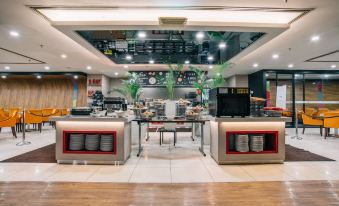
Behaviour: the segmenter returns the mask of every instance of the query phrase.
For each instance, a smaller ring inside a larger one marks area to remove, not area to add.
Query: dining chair
[[[43,120],[42,111],[41,109],[29,109],[25,111],[25,122],[23,123],[24,125],[26,124],[30,125],[28,124],[38,125],[38,129],[41,133],[42,129],[42,124]]]
[[[339,129],[339,111],[330,111],[332,112],[328,112],[324,113],[324,121],[323,125],[325,129],[325,140],[328,135],[329,135],[329,131],[331,128],[338,129]]]
[[[8,116],[1,116],[0,119],[0,131],[1,133],[1,128],[6,127],[10,127],[12,131],[13,136],[16,138],[17,138],[15,127],[16,125],[17,111],[15,111],[11,112]]]
[[[307,126],[319,127],[320,129],[320,133],[322,137],[323,121],[322,119],[319,119],[310,114],[315,114],[315,109],[312,110],[314,111],[308,110],[309,114],[304,113],[302,113],[302,114],[303,130],[302,134],[304,134],[305,130]]]

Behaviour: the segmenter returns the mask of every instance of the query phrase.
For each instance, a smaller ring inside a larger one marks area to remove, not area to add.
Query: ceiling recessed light
[[[68,55],[64,54],[59,55],[62,57],[60,58],[64,58],[64,59],[68,57],[66,56]]]
[[[15,31],[10,31],[9,34],[14,37],[17,37],[21,35],[17,32]]]
[[[140,31],[138,33],[138,37],[141,38],[145,38],[146,36],[146,32]]]
[[[288,68],[293,68],[295,66],[292,64],[288,64]]]
[[[226,43],[224,42],[220,42],[218,46],[219,46],[220,49],[222,49],[226,48]]]
[[[272,57],[274,59],[278,59],[279,58],[279,54],[273,54]]]
[[[91,66],[87,66],[86,68],[87,70],[91,70],[93,68]]]
[[[204,33],[202,32],[198,32],[196,33],[196,37],[199,41],[200,40],[204,38]]]
[[[270,75],[266,73],[265,76],[266,77],[268,77]]]
[[[74,79],[78,79],[78,75],[74,75],[73,77]]]
[[[313,85],[317,84],[315,83],[317,82],[312,82]]]
[[[190,64],[190,61],[189,60],[185,60],[185,64]]]
[[[331,68],[336,68],[336,65],[331,65]]]
[[[132,58],[132,56],[130,55],[126,55],[125,59],[126,57],[126,60],[131,60]]]
[[[114,73],[116,77],[117,76],[120,74],[117,72]]]
[[[37,79],[41,79],[43,77],[41,75],[37,75],[36,77]]]
[[[256,68],[260,65],[258,63],[254,63],[253,66],[255,68]]]
[[[208,61],[212,61],[214,59],[213,56],[208,56],[208,59],[207,57]]]
[[[314,35],[311,37],[311,41],[315,42],[320,40],[320,36],[318,35]]]
[[[1,77],[2,79],[6,79],[8,77],[6,75],[2,75]]]
[[[4,69],[6,70],[10,70],[10,67],[9,66],[5,66]]]
[[[128,65],[126,65],[122,66],[126,69],[128,68]]]
[[[330,76],[327,74],[325,74],[324,77],[327,78]]]
[[[50,70],[50,67],[49,66],[45,66],[44,69],[46,70]]]
[[[150,65],[151,64],[154,64],[154,60],[150,59],[152,60],[149,60]]]
[[[211,65],[209,65],[209,69],[212,69],[214,67]]]

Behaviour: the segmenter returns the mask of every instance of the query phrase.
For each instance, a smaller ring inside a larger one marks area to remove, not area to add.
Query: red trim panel
[[[278,131],[227,131],[226,134],[226,154],[261,154],[274,153],[278,153]],[[274,150],[266,150],[259,152],[243,152],[233,151],[229,151],[229,139],[231,135],[235,135],[233,134],[271,134],[274,139]]]
[[[111,154],[116,155],[117,153],[117,142],[116,131],[68,131],[64,130],[63,133],[63,153],[70,154]],[[113,151],[108,152],[104,151],[88,151],[84,150],[80,151],[71,151],[66,148],[68,148],[67,141],[68,143],[67,139],[69,135],[70,134],[109,134],[113,136]]]

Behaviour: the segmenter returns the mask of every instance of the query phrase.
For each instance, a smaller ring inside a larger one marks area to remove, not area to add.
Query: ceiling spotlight
[[[14,37],[17,37],[21,35],[17,32],[15,31],[10,31],[9,34]]]
[[[319,41],[320,40],[320,36],[318,35],[314,35],[311,37],[311,41],[314,42]]]
[[[78,79],[78,75],[74,75],[73,77],[74,79]]]
[[[204,33],[202,32],[198,32],[196,33],[196,37],[199,41],[200,40],[204,38]]]
[[[46,70],[50,70],[50,67],[49,66],[45,66],[44,69]]]
[[[43,77],[41,75],[37,75],[36,77],[37,79],[41,79]]]
[[[142,31],[139,31],[137,35],[138,35],[139,38],[145,38],[146,36],[146,32]]]
[[[8,77],[6,75],[2,75],[1,77],[2,79],[6,79]]]
[[[313,85],[317,84],[315,83],[317,82],[312,82]]]
[[[288,64],[288,68],[293,68],[295,66],[292,64]]]
[[[152,60],[149,60],[150,65],[151,64],[154,64],[154,60],[150,59]]]
[[[189,60],[185,60],[185,64],[190,64],[190,61]]]
[[[87,70],[91,70],[93,68],[91,66],[87,66],[86,68]]]
[[[117,76],[120,74],[117,72],[114,73],[116,77]]]
[[[10,70],[10,67],[9,66],[5,66],[4,69],[6,70]]]
[[[269,73],[268,75],[266,72],[265,77],[269,77]]]
[[[331,68],[336,68],[336,65],[331,65]]]
[[[211,65],[209,65],[209,69],[212,69],[214,67]]]
[[[131,60],[132,58],[132,56],[130,55],[126,55],[125,59],[126,57],[126,60]]]
[[[254,63],[253,66],[255,68],[257,68],[259,66],[258,63]]]
[[[212,61],[214,59],[213,56],[208,56],[207,60],[210,61]]]
[[[226,48],[226,43],[224,42],[220,42],[218,46],[219,46],[220,49],[222,49]]]
[[[65,54],[61,54],[61,58],[65,59],[66,57],[67,59],[67,55]]]
[[[279,57],[279,55],[277,54],[273,54],[272,57],[274,59],[278,59]]]

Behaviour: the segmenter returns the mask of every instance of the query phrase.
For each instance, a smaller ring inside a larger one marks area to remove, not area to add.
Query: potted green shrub
[[[139,80],[139,76],[135,73],[127,73],[128,80],[122,80],[122,87],[120,88],[114,88],[108,93],[117,92],[121,94],[126,98],[131,98],[131,99],[133,103],[134,104],[139,101],[140,96],[142,92],[142,87]]]

